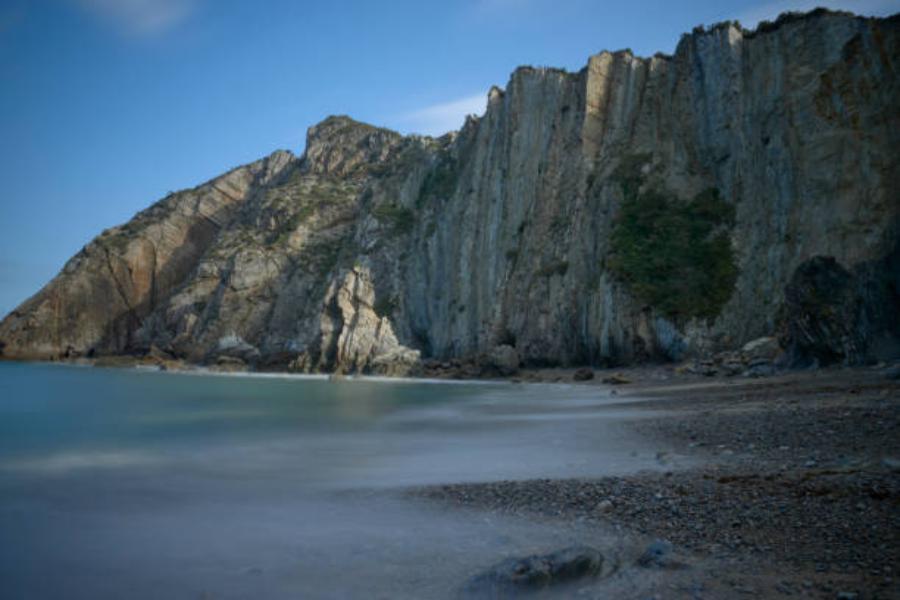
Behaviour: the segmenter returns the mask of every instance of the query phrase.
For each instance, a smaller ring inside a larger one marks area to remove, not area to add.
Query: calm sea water
[[[620,424],[627,411],[607,407],[614,399],[597,387],[350,381],[174,374],[45,365],[0,364],[0,597],[9,598],[412,598],[453,596],[467,577],[505,557],[551,550],[573,543],[611,544],[600,532],[580,526],[516,519],[413,500],[401,493],[405,487],[436,483],[601,475],[657,467],[653,448],[645,448]]]

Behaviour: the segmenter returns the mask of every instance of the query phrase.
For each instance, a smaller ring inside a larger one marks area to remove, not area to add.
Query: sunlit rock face
[[[487,357],[499,346],[510,347],[525,365],[599,364],[684,356],[736,347],[780,329],[786,288],[799,265],[821,255],[852,272],[875,264],[897,271],[892,255],[900,235],[900,154],[900,18],[872,19],[819,11],[784,17],[751,33],[731,23],[683,36],[673,56],[636,57],[627,51],[594,55],[580,73],[525,67],[515,70],[505,90],[491,89],[486,113],[440,139],[403,135],[335,116],[310,129],[303,157],[280,151],[198,187],[166,197],[123,226],[104,232],[68,262],[59,276],[0,323],[3,358],[47,358],[160,351],[195,362],[214,362],[221,354],[260,368],[408,374],[425,358]],[[671,250],[658,239],[648,262],[664,258],[657,280],[622,270],[622,256],[641,257],[642,238],[620,218],[627,203],[653,210],[651,222],[685,217],[680,207],[712,197],[689,214],[714,214],[709,234],[728,241],[695,255],[678,245],[678,227],[670,228]],[[896,319],[887,319],[871,349],[863,339],[857,361],[897,346]],[[900,274],[879,272],[877,302],[897,305]],[[695,261],[691,280],[679,281],[679,261]],[[710,304],[685,291],[690,287],[709,291]],[[706,278],[707,263],[724,275]],[[881,304],[870,313],[890,313]]]

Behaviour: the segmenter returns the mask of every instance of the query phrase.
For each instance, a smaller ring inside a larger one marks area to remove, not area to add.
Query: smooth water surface
[[[449,384],[175,374],[44,365],[0,364],[0,596],[7,598],[259,598],[452,597],[467,577],[507,556],[550,550],[572,543],[600,543],[594,530],[508,518],[413,500],[401,493],[405,487],[438,483],[604,475],[658,467],[652,454],[622,428],[623,409],[605,408],[612,401],[603,388],[479,383]]]

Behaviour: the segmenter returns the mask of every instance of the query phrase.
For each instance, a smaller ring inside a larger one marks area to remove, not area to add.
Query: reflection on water
[[[412,501],[393,491],[409,485],[516,478],[600,475],[656,467],[652,452],[642,448],[617,425],[617,414],[599,410],[607,400],[603,391],[582,387],[351,381],[182,375],[35,365],[1,364],[0,369],[0,544],[0,595],[13,598],[56,597],[220,598],[263,597],[437,597],[451,595],[472,571],[505,556],[544,551],[575,542],[606,543],[596,531],[445,509]]]

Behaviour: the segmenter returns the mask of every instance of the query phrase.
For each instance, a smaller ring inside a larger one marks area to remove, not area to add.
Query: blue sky
[[[822,4],[866,14],[886,14],[900,10],[900,0],[786,1],[723,0],[606,2],[581,0],[339,1],[332,2],[207,0],[1,0],[0,5],[0,180],[4,192],[0,202],[0,315],[4,315],[56,274],[66,260],[105,228],[122,222],[170,191],[188,187],[282,147],[301,153],[306,128],[333,113],[404,131],[437,134],[459,127],[467,113],[481,113],[490,85],[504,85],[515,66],[528,64],[580,69],[592,53],[629,47],[641,55],[673,51],[680,35],[697,25],[737,18],[747,27],[786,10],[807,10]]]

